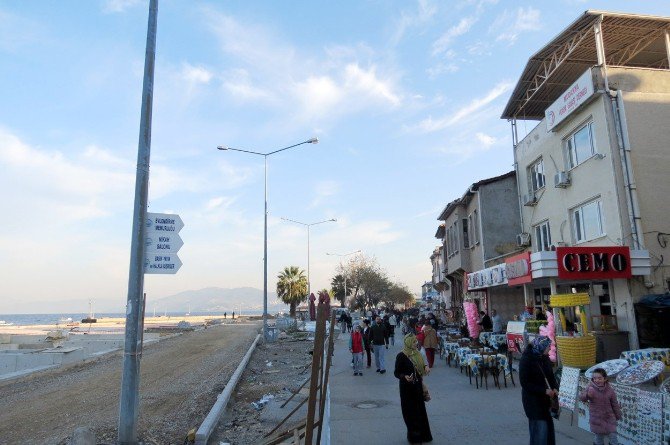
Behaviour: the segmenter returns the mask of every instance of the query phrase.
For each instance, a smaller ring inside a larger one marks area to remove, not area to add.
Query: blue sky
[[[263,198],[263,163],[260,157],[216,150],[217,144],[257,151],[270,151],[317,136],[321,141],[269,157],[269,286],[272,291],[276,274],[286,265],[307,266],[307,229],[281,220],[281,216],[309,223],[336,217],[338,221],[311,228],[311,288],[327,287],[339,260],[324,253],[360,251],[375,257],[391,278],[405,283],[416,293],[431,274],[429,257],[437,242],[434,237],[439,211],[473,182],[512,170],[510,127],[499,116],[528,58],[588,8],[670,16],[668,1],[505,1],[501,0],[285,2],[162,0],[159,7],[149,211],[178,213],[184,221],[181,271],[173,276],[147,276],[144,286],[150,300],[189,289],[248,286],[262,288]],[[91,298],[101,310],[121,311],[126,301],[135,171],[148,7],[147,0],[6,0],[0,3],[0,48],[2,96],[0,111],[0,199],[4,209],[0,227],[0,313],[53,311],[59,301],[68,301],[63,307],[85,311]]]

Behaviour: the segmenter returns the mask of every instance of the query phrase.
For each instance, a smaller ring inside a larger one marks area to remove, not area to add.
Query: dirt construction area
[[[259,331],[261,322],[244,322],[220,325],[166,339],[145,348],[141,362],[139,438],[143,443],[159,445],[182,444],[189,429],[198,427],[211,408]],[[17,380],[0,383],[0,444],[68,444],[75,427],[90,427],[96,435],[98,444],[115,444],[117,439],[117,426],[123,355],[122,351],[106,355],[95,361],[67,368],[43,372]]]

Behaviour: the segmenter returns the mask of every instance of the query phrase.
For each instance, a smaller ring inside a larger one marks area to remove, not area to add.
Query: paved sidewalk
[[[434,444],[470,444],[487,443],[499,445],[516,445],[528,443],[528,426],[521,402],[521,392],[516,372],[515,374],[516,387],[512,386],[508,378],[508,388],[496,389],[489,377],[489,389],[476,389],[474,382],[470,386],[465,370],[462,375],[458,368],[447,368],[445,361],[436,357],[435,366],[426,380],[433,398],[427,405]],[[391,445],[406,444],[406,429],[402,417],[399,398],[398,382],[393,373],[395,358],[401,347],[397,342],[386,351],[387,374],[381,375],[375,372],[373,355],[372,368],[364,369],[362,377],[352,375],[351,356],[348,350],[348,334],[341,334],[335,345],[335,353],[331,370],[331,442],[336,445],[342,445],[355,443]],[[569,413],[556,423],[558,445],[592,444],[592,435],[575,427],[569,425],[570,417]],[[354,407],[363,403],[363,407]]]

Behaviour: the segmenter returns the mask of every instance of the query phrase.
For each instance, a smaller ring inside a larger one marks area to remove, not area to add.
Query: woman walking
[[[519,378],[522,389],[522,402],[525,413],[529,421],[530,445],[555,445],[555,434],[551,411],[551,398],[556,397],[558,386],[554,376],[551,363],[548,356],[551,340],[545,336],[538,336],[526,347],[519,364]]]
[[[437,337],[437,333],[430,323],[426,323],[422,328],[424,335],[423,347],[424,347],[429,367],[432,368],[434,364],[435,351],[439,346],[438,338]]]
[[[402,415],[407,428],[407,439],[410,443],[415,444],[433,441],[428,420],[425,403],[423,387],[423,377],[429,373],[429,369],[418,349],[418,343],[415,335],[411,333],[404,336],[404,348],[396,357],[394,376],[399,379],[399,386]]]

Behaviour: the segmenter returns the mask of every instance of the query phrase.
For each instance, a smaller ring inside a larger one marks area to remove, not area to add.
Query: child
[[[593,371],[590,385],[579,397],[581,401],[589,403],[590,420],[589,421],[591,431],[595,434],[594,445],[603,445],[606,436],[610,445],[618,445],[616,430],[617,430],[617,421],[621,419],[621,410],[614,390],[608,383],[606,371],[602,368],[598,368]]]
[[[354,376],[362,376],[363,353],[364,349],[363,335],[362,334],[360,325],[357,324],[351,334],[349,342],[349,349],[352,354],[354,371]]]

